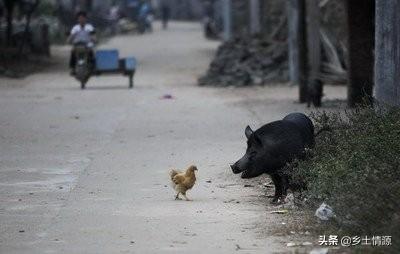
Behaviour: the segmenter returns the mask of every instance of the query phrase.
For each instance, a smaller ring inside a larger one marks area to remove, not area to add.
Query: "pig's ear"
[[[253,130],[249,127],[251,126],[247,126],[245,130],[245,134],[248,140],[250,137],[253,133]]]
[[[258,134],[256,133],[254,134],[253,135],[253,139],[257,145],[258,144],[260,146],[262,146],[262,142]]]

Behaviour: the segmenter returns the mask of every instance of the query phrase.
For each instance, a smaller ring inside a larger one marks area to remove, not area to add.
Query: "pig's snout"
[[[242,172],[241,171],[237,164],[237,161],[235,164],[231,165],[230,166],[232,170],[232,171],[234,174],[238,174]]]

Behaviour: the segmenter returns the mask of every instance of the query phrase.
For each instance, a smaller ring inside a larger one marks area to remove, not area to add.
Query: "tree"
[[[371,103],[372,94],[374,79],[373,81],[374,65],[374,56],[373,52],[374,48],[375,20],[375,0],[348,0],[347,3],[348,28],[349,38],[348,44],[349,50],[349,68],[348,75],[349,79],[348,94],[348,102],[349,106],[355,106],[356,104],[363,103],[365,99]]]
[[[319,107],[321,106],[321,101],[323,93],[323,86],[322,82],[319,77],[321,69],[322,59],[322,51],[320,33],[320,15],[319,0],[307,0],[305,8],[306,8],[306,21],[307,27],[306,31],[307,43],[307,102],[309,107],[312,102],[314,106]]]
[[[29,32],[31,17],[32,13],[35,11],[39,4],[39,0],[20,0],[20,8],[22,12],[26,15],[26,21],[24,33],[22,40],[19,45],[18,55],[20,56],[21,55],[28,36]]]
[[[288,34],[289,54],[289,66],[290,76],[292,83],[299,86],[299,101],[302,103],[307,102],[309,107],[312,102],[315,107],[321,107],[322,91],[323,87],[320,78],[322,52],[320,34],[320,9],[318,0],[291,0],[287,2],[288,4],[288,16],[289,30]]]
[[[7,12],[6,19],[7,24],[6,33],[6,42],[7,46],[10,46],[11,44],[11,39],[13,31],[13,24],[12,26],[14,8],[17,1],[15,0],[4,0],[4,4]]]

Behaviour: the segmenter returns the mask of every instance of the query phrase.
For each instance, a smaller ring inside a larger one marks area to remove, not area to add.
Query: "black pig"
[[[247,149],[245,155],[233,165],[230,166],[234,174],[242,173],[241,177],[246,179],[256,177],[265,173],[270,175],[275,187],[275,194],[272,203],[284,201],[289,185],[290,176],[280,171],[290,162],[297,158],[300,159],[304,157],[304,152],[306,148],[312,148],[314,145],[314,126],[311,120],[305,115],[301,113],[291,113],[281,120],[269,123],[254,131],[247,125],[245,132],[247,139]]]

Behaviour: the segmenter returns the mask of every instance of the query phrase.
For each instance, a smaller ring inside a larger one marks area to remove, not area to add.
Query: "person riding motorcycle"
[[[93,67],[94,61],[94,57],[93,50],[94,44],[96,41],[95,28],[91,24],[87,23],[87,15],[85,11],[80,11],[77,15],[78,23],[71,29],[70,34],[67,41],[73,45],[84,44],[89,50],[89,58]],[[76,60],[76,55],[73,47],[71,52],[70,61],[69,65],[71,69],[71,73],[73,76],[75,72]]]

